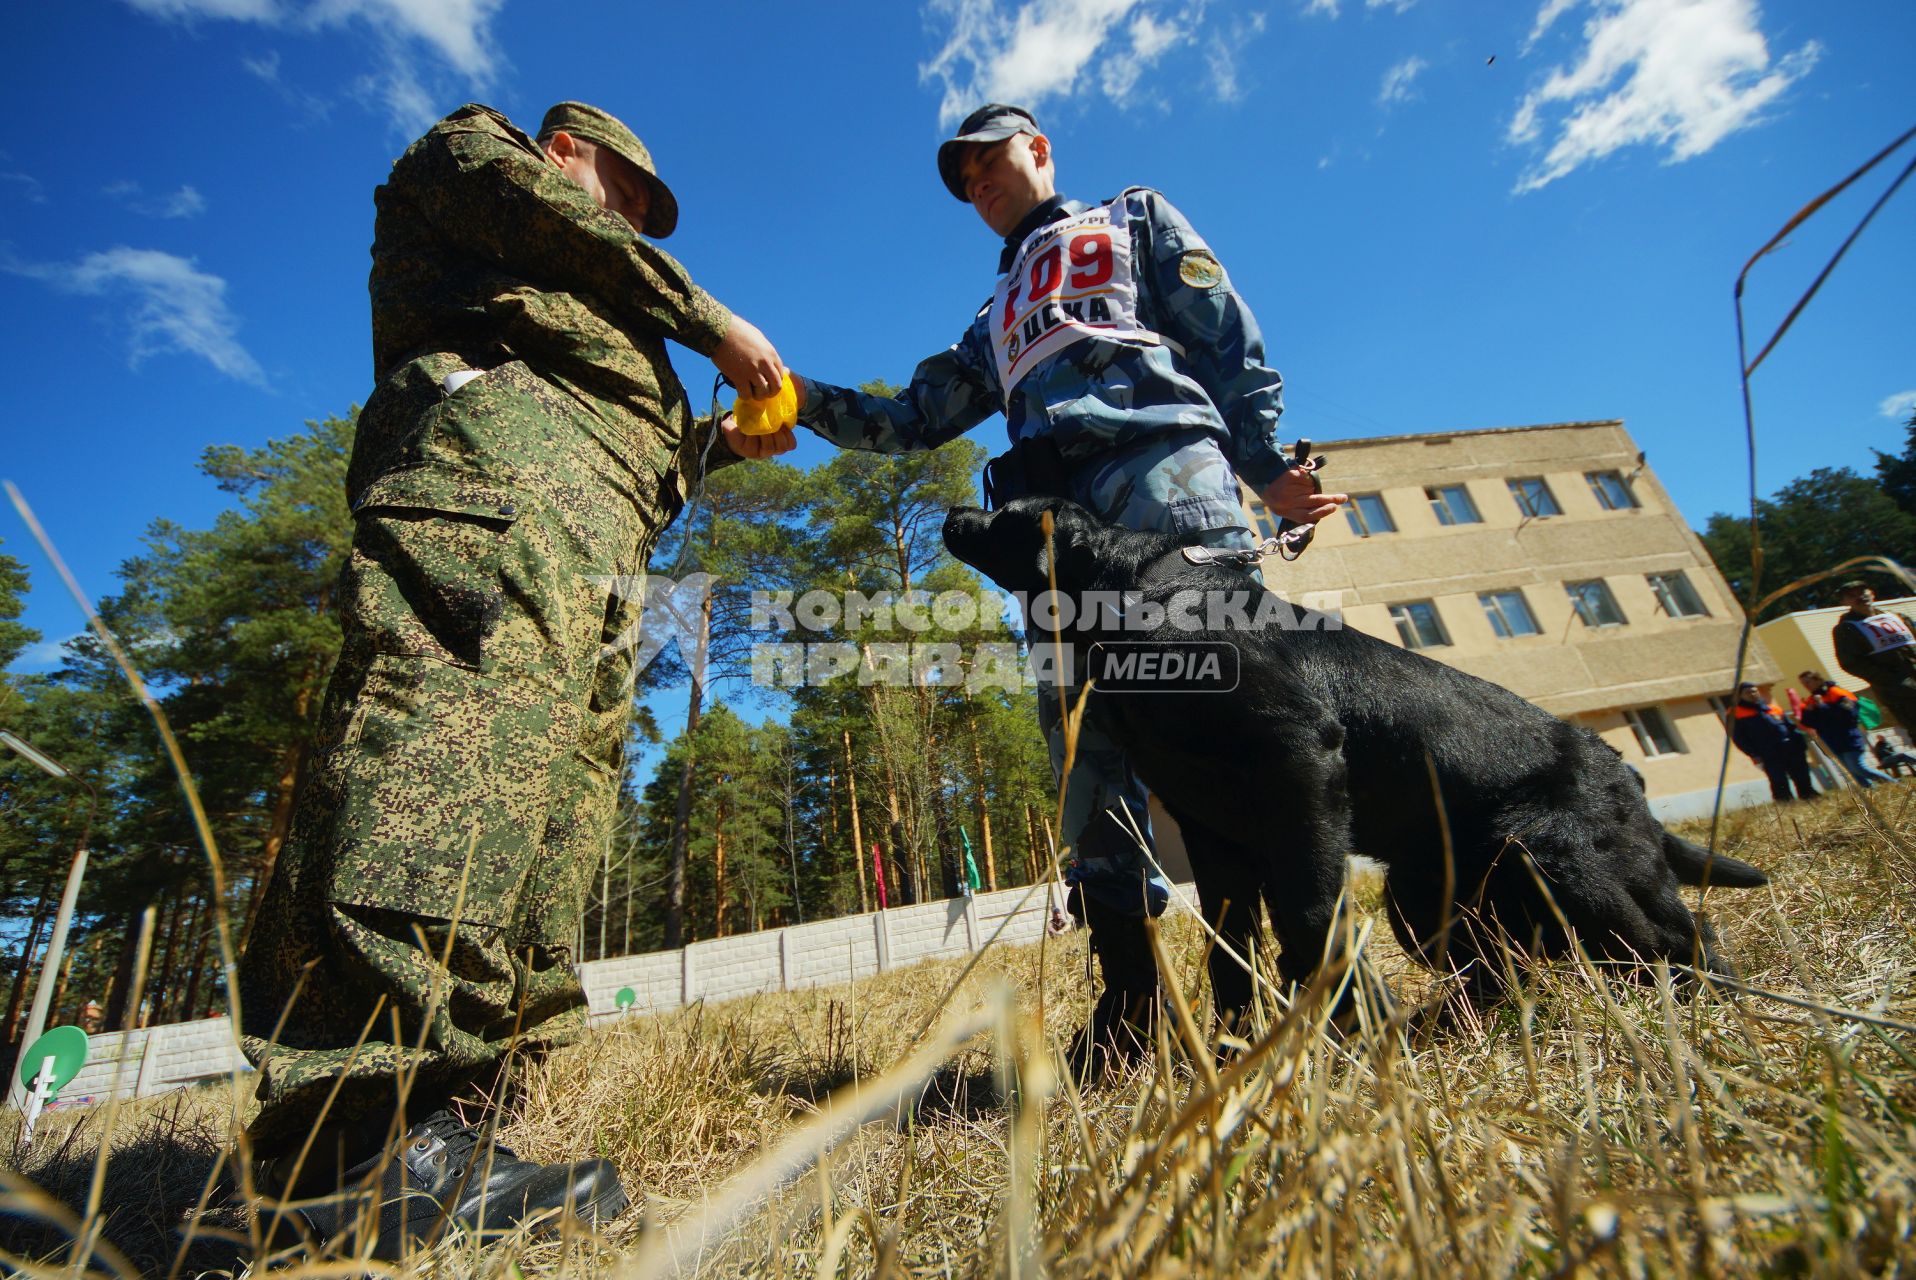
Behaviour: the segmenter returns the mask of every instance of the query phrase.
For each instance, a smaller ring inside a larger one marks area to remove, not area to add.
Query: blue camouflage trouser
[[[1080,467],[1071,479],[1073,499],[1108,522],[1133,529],[1172,533],[1205,532],[1204,545],[1237,551],[1256,545],[1246,525],[1237,478],[1214,441],[1199,434],[1146,440]],[[1081,721],[1073,767],[1063,782],[1065,803],[1060,838],[1067,880],[1111,909],[1130,915],[1161,915],[1169,899],[1169,887],[1148,862],[1138,840],[1151,841],[1146,790],[1119,746],[1086,718]],[[1037,688],[1038,719],[1048,745],[1054,775],[1062,774],[1065,755],[1063,715],[1057,685],[1046,683]],[[1254,568],[1249,574],[1262,586],[1262,579]]]

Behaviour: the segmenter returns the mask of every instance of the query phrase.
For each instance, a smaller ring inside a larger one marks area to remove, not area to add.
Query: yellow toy
[[[768,435],[795,425],[798,402],[797,390],[792,375],[786,373],[779,389],[772,397],[760,399],[740,394],[731,409],[737,426],[745,435]]]

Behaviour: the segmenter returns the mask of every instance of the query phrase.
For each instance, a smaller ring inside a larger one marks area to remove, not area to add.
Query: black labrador
[[[1112,527],[1063,499],[1030,496],[991,513],[962,507],[949,512],[943,534],[951,552],[1007,590],[1038,598],[1048,587],[1044,514],[1053,516],[1056,589],[1073,600],[1073,615],[1027,608],[1030,641],[1041,649],[1054,634],[1072,647],[1076,678],[1093,677],[1089,713],[1127,752],[1138,774],[1180,824],[1204,909],[1227,941],[1247,955],[1261,900],[1280,944],[1279,974],[1303,984],[1321,962],[1352,851],[1386,864],[1388,913],[1398,941],[1422,964],[1462,970],[1475,995],[1493,998],[1501,988],[1504,942],[1533,961],[1569,950],[1566,922],[1589,954],[1635,965],[1660,959],[1729,976],[1710,925],[1687,908],[1679,884],[1752,888],[1768,881],[1759,869],[1669,834],[1649,812],[1640,778],[1596,734],[1560,720],[1504,688],[1310,613],[1295,610],[1185,538]],[[1220,1015],[1240,1014],[1251,1000],[1251,977],[1218,949],[1210,966]]]

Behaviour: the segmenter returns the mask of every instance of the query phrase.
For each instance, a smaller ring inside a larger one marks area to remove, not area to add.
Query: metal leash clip
[[[1232,567],[1248,567],[1273,554],[1278,554],[1288,562],[1297,560],[1309,546],[1315,531],[1315,522],[1297,524],[1287,519],[1280,521],[1279,532],[1250,550],[1226,550],[1203,547],[1184,547],[1182,553],[1187,562],[1196,565],[1222,565]],[[1295,444],[1292,467],[1309,466],[1315,490],[1321,493],[1323,488],[1317,476],[1324,464],[1324,457],[1308,458],[1312,441],[1304,437]]]
[[[1314,535],[1315,523],[1290,526],[1279,534],[1267,538],[1254,548],[1233,550],[1196,546],[1183,547],[1182,556],[1192,565],[1221,565],[1229,567],[1250,567],[1272,554],[1281,554],[1287,560],[1295,560]]]

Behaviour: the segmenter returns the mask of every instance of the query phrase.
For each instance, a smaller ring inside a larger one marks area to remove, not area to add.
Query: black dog
[[[995,513],[954,508],[943,528],[949,550],[1008,590],[1036,597],[1048,587],[1043,514],[1053,515],[1056,586],[1076,602],[1090,593],[1124,593],[1129,604],[1081,609],[1060,639],[1072,645],[1080,679],[1093,675],[1090,710],[1180,825],[1205,910],[1225,940],[1247,955],[1262,900],[1281,946],[1277,969],[1287,981],[1306,982],[1323,958],[1350,852],[1386,863],[1388,912],[1399,942],[1421,963],[1461,969],[1479,994],[1495,995],[1503,973],[1499,934],[1532,960],[1567,952],[1566,920],[1588,953],[1624,962],[1667,960],[1728,976],[1710,927],[1685,906],[1678,884],[1748,887],[1767,883],[1761,870],[1670,835],[1649,812],[1640,780],[1597,735],[1556,718],[1508,690],[1270,598],[1236,568],[1187,558],[1185,539],[1106,526],[1071,502],[1041,497],[1018,499]],[[1210,966],[1220,1014],[1229,1017],[1249,1006],[1251,978],[1219,949]],[[1182,668],[1186,692],[1141,681],[1144,664],[1111,657],[1158,651],[1151,673]],[[1246,627],[1228,610],[1213,618],[1210,603],[1234,594],[1253,618],[1263,604],[1266,625]],[[1032,620],[1031,641],[1044,645],[1043,610]]]

